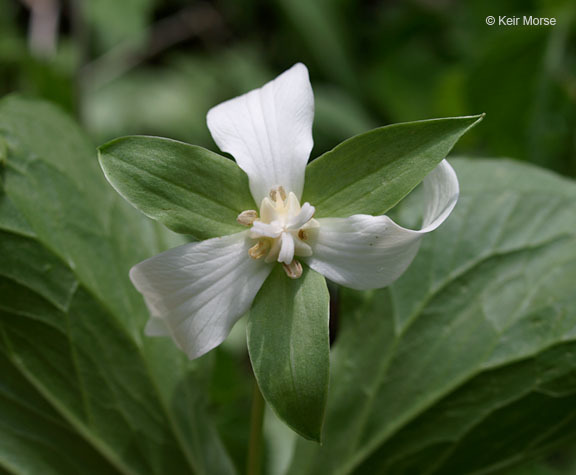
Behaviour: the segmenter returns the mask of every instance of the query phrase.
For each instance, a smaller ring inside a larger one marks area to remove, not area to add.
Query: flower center
[[[287,194],[282,186],[270,191],[270,196],[263,199],[260,208],[259,218],[254,210],[245,211],[239,215],[238,220],[241,224],[252,226],[250,230],[250,237],[257,240],[256,244],[249,249],[249,256],[255,259],[264,258],[265,262],[279,261],[290,278],[298,278],[302,273],[301,265],[294,256],[312,256],[312,247],[308,244],[309,234],[320,225],[313,217],[315,208],[306,202],[301,206],[297,196],[291,192]]]

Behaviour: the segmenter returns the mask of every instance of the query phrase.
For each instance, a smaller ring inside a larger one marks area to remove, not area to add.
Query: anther
[[[303,241],[306,241],[308,238],[308,234],[305,229],[300,229],[298,232],[298,238]]]
[[[251,226],[258,217],[258,213],[254,210],[246,210],[244,211],[238,215],[237,220],[238,223],[245,226]]]
[[[272,200],[272,201],[277,202],[278,200],[278,195],[282,201],[285,201],[287,197],[286,192],[282,185],[278,187],[270,190],[270,191],[269,195]]]
[[[260,259],[265,256],[268,252],[270,248],[270,243],[266,240],[261,239],[255,245],[251,247],[248,251],[249,256],[254,259]]]
[[[302,266],[300,262],[294,259],[293,259],[291,263],[289,264],[282,263],[283,268],[289,278],[294,279],[298,279],[302,274],[303,270]]]

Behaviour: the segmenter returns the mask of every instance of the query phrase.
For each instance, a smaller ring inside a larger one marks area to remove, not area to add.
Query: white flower
[[[458,180],[446,159],[424,179],[427,206],[422,229],[418,231],[403,228],[386,216],[353,215],[347,218],[313,218],[315,210],[313,203],[300,203],[304,184],[305,168],[313,145],[312,126],[314,111],[313,95],[306,66],[297,64],[261,88],[220,104],[209,111],[207,121],[211,134],[221,150],[232,154],[249,179],[250,189],[256,203],[260,203],[259,212],[248,210],[240,214],[237,221],[250,227],[246,231],[177,247],[134,266],[130,274],[133,283],[144,296],[152,316],[146,328],[147,335],[171,335],[178,346],[192,358],[199,357],[221,343],[227,336],[235,322],[249,309],[255,296],[275,265],[281,264],[290,278],[298,278],[302,272],[301,262],[338,284],[356,289],[380,288],[388,285],[401,275],[415,256],[421,236],[439,226],[452,211],[458,196]]]

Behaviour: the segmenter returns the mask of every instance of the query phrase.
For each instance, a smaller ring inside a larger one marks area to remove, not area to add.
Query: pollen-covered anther
[[[279,201],[278,197],[281,201],[285,201],[287,197],[286,191],[285,190],[283,186],[278,186],[277,188],[271,189],[269,194],[271,199],[275,202]]]
[[[282,263],[283,268],[289,278],[293,279],[297,279],[301,277],[303,270],[301,263],[295,259],[293,259],[290,264],[288,264]]]
[[[306,241],[308,238],[308,234],[305,229],[300,229],[298,232],[298,238],[303,241]]]
[[[257,211],[253,210],[246,210],[244,211],[238,215],[237,220],[238,223],[245,226],[251,226],[258,217],[258,215]]]
[[[267,255],[270,249],[270,244],[267,240],[261,239],[255,245],[251,247],[248,251],[249,256],[254,259],[260,259]]]

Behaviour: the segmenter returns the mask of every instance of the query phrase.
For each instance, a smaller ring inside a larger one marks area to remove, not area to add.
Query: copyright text
[[[488,16],[486,19],[486,24],[490,26],[494,25],[503,26],[555,26],[557,22],[556,18],[552,17],[518,16],[500,16],[496,17],[492,16]]]

